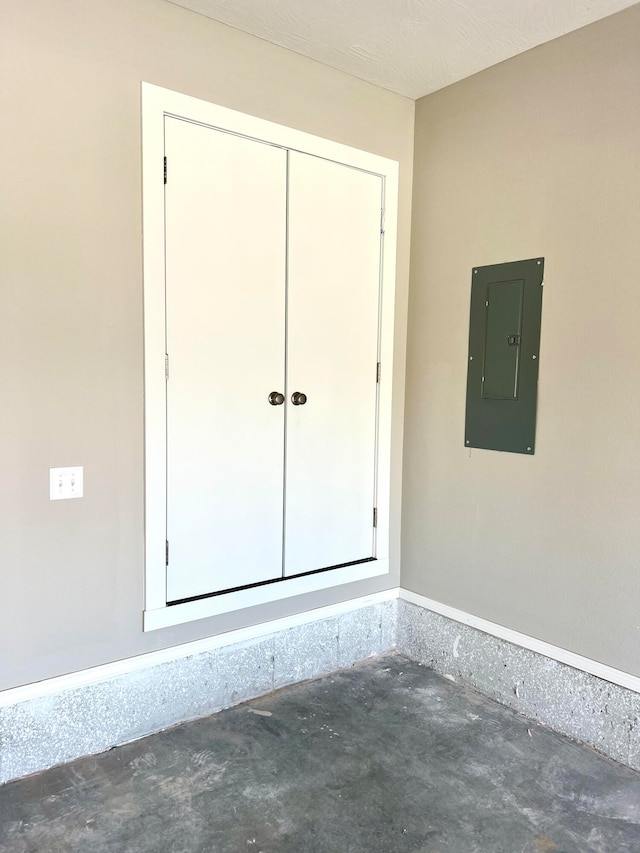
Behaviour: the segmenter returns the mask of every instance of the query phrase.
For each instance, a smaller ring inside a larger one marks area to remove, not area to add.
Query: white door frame
[[[392,387],[398,185],[398,162],[146,83],[142,83],[142,162],[143,196],[145,379],[145,598],[144,631],[152,630],[385,574],[389,571],[389,537]],[[380,346],[381,380],[379,388],[377,478],[377,560],[281,581],[167,607],[166,602],[165,542],[166,538],[166,410],[165,339],[164,216],[164,184],[162,172],[164,157],[164,118],[168,114],[289,149],[328,159],[380,175],[384,185],[384,238],[381,264],[382,298],[380,322]]]

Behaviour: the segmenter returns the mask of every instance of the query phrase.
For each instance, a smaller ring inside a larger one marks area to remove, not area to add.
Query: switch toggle
[[[50,500],[56,500],[78,498],[83,497],[83,466],[74,466],[76,467],[50,468]]]

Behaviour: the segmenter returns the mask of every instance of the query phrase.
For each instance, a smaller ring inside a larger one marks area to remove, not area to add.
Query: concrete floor
[[[258,700],[97,755],[0,787],[0,848],[2,852],[126,853],[142,851],[185,853],[393,853],[397,851],[449,851],[453,853],[638,853],[640,849],[640,775],[541,727],[401,656],[391,654],[310,682],[287,688]]]

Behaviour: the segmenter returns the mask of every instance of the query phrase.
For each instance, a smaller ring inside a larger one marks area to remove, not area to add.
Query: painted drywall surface
[[[3,172],[0,208],[2,306],[1,318],[3,440],[0,503],[2,590],[0,597],[0,689],[115,660],[390,587],[398,584],[404,363],[414,103],[160,0],[32,0],[28,3],[3,4],[0,55]],[[143,338],[140,146],[140,80],[147,81],[399,160],[401,172],[393,458],[392,575],[380,579],[143,635]],[[84,499],[49,502],[48,468],[84,464]]]
[[[640,381],[640,280],[640,5],[513,59],[417,102],[406,396],[402,585],[410,590],[637,675],[640,671],[640,548],[637,535],[640,504]],[[545,256],[536,456],[464,449],[464,424],[471,266]]]

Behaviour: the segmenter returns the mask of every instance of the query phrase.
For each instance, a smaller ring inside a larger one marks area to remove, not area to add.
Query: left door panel
[[[286,178],[288,154],[283,149],[176,118],[165,117],[165,150],[168,171],[165,192],[166,340],[169,363],[167,386],[167,602],[173,602],[282,577],[284,405],[270,405],[269,394],[285,390]]]

